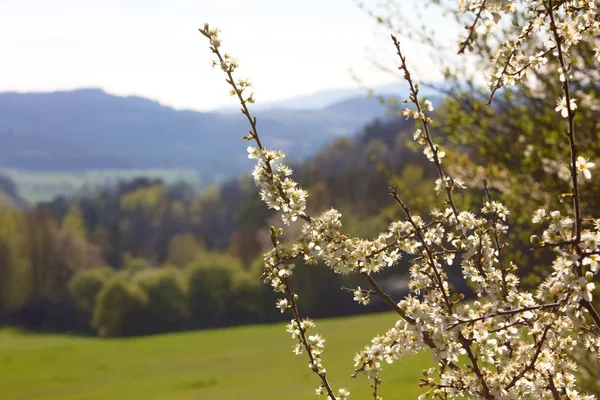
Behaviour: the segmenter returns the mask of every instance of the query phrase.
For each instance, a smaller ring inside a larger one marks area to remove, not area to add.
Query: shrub
[[[183,327],[189,316],[187,300],[181,277],[181,272],[173,267],[167,267],[165,268],[142,271],[135,275],[134,281],[143,289],[148,300],[145,313],[144,324],[147,332],[159,332],[175,330]]]
[[[146,270],[153,268],[152,264],[147,260],[143,258],[139,257],[134,257],[127,253],[124,257],[123,267],[123,271],[131,277],[140,272]]]
[[[142,327],[143,317],[148,301],[146,294],[137,284],[128,282],[124,274],[120,274],[115,276],[106,282],[98,294],[94,310],[92,323],[98,334],[103,337],[128,336],[139,334],[143,331]]]
[[[89,314],[90,317],[94,309],[95,301],[98,293],[102,287],[112,274],[113,271],[108,267],[99,267],[101,268],[96,268],[79,271],[70,281],[68,285],[70,294],[77,308],[85,314]]]
[[[206,254],[197,259],[186,268],[186,283],[189,306],[196,323],[202,326],[211,325],[222,322],[227,313],[230,309],[235,276],[245,273],[238,260],[230,256],[214,254]]]
[[[247,322],[265,318],[265,292],[260,282],[255,276],[245,271],[241,271],[234,276],[232,281],[231,290],[227,304],[228,314],[233,322]]]

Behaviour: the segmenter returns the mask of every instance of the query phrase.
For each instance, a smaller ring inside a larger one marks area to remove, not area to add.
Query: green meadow
[[[87,186],[91,190],[115,183],[120,180],[131,180],[138,177],[143,177],[161,179],[167,183],[186,182],[198,187],[200,183],[200,178],[196,170],[190,169],[114,169],[88,170],[80,172],[56,172],[30,171],[15,169],[1,168],[0,173],[6,175],[16,183],[20,195],[23,199],[32,204],[44,201],[49,201],[60,195],[72,195]]]
[[[296,356],[292,354],[293,341],[285,331],[284,324],[221,329],[124,339],[105,339],[49,334],[31,334],[9,329],[0,330],[0,398],[8,400],[117,400],[250,399],[313,399],[318,380],[308,369],[306,355]],[[375,334],[383,332],[395,322],[393,314],[375,315],[317,321],[317,331],[327,339],[324,360],[331,382],[335,388],[346,387],[352,392],[351,398],[359,399],[373,398],[366,377],[350,378],[353,368],[353,357]],[[392,366],[386,365],[380,392],[385,399],[414,399],[421,393],[418,383],[422,370],[432,364],[429,354],[419,354]]]

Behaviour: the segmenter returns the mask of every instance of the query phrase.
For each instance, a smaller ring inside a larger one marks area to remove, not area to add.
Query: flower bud
[[[594,274],[590,271],[587,271],[585,274],[585,278],[587,282],[592,282],[593,278],[594,278]]]

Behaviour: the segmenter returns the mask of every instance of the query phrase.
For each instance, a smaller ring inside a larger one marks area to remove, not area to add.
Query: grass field
[[[191,169],[116,169],[90,170],[79,172],[53,172],[29,171],[14,169],[0,168],[0,173],[9,177],[16,183],[20,196],[26,201],[32,204],[42,201],[49,201],[60,195],[71,195],[79,191],[85,186],[92,190],[104,186],[112,184],[120,180],[129,180],[139,177],[158,178],[167,183],[174,183],[182,180],[195,186],[199,185],[200,178],[197,172]]]
[[[8,329],[0,330],[0,398],[8,400],[116,400],[245,399],[314,399],[313,391],[317,386],[317,379],[308,369],[305,355],[295,357],[292,353],[292,340],[281,324],[173,334],[131,339],[103,339],[44,334],[27,334]],[[352,371],[354,353],[362,348],[374,334],[384,331],[394,323],[394,316],[390,314],[377,315],[318,321],[317,330],[327,338],[324,361],[334,387],[346,386],[352,393],[351,399],[372,399],[366,378],[362,376],[354,380],[349,377]],[[380,392],[386,400],[398,399],[416,399],[420,391],[418,384],[422,369],[432,363],[429,355],[424,354],[408,358],[397,365],[387,366]]]

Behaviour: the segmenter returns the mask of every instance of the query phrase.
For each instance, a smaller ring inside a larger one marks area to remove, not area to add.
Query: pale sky
[[[0,91],[48,91],[97,86],[116,95],[137,95],[154,99],[172,107],[203,110],[234,103],[227,94],[228,89],[220,72],[208,66],[211,58],[206,39],[196,31],[206,21],[221,28],[224,49],[237,58],[241,65],[240,74],[253,80],[257,101],[272,101],[327,89],[357,86],[350,73],[350,67],[370,86],[391,82],[391,76],[374,68],[368,60],[366,47],[389,48],[389,55],[393,56],[393,48],[386,42],[387,34],[352,0],[46,0],[0,0]],[[425,80],[437,79],[439,75],[425,60],[419,61],[418,48],[408,43],[405,51],[414,57],[418,78]],[[388,57],[392,69],[394,57]]]

